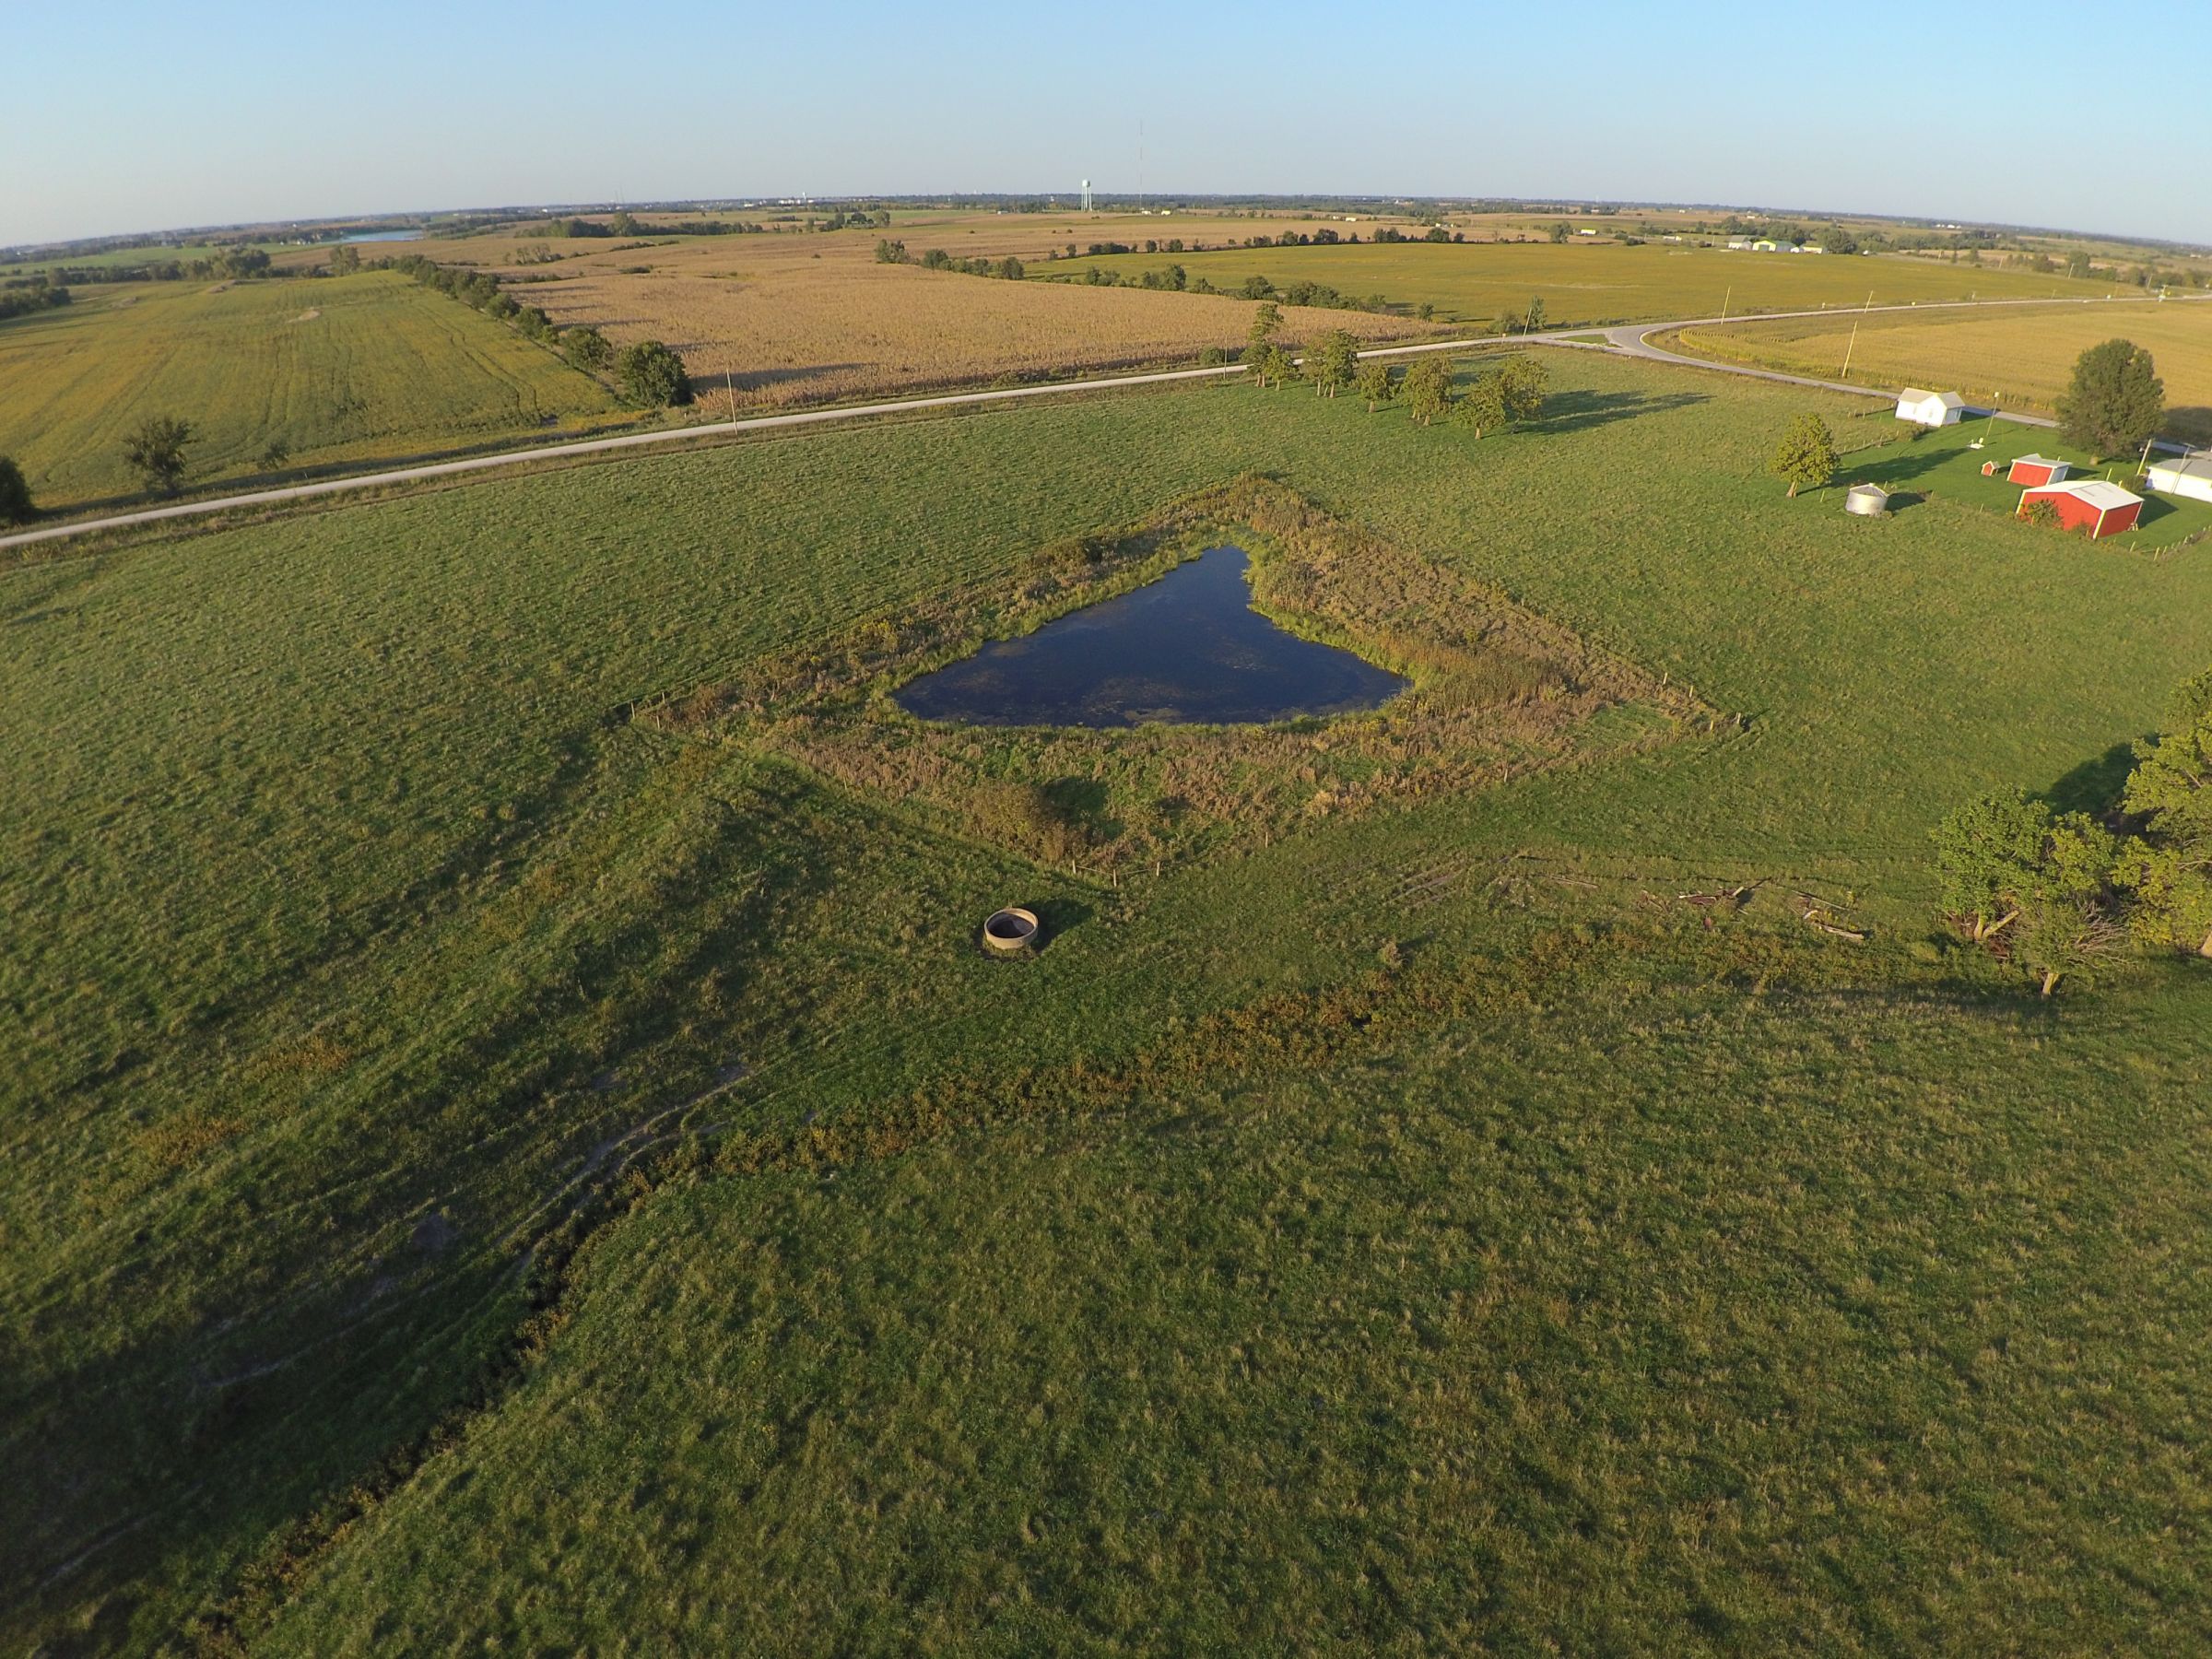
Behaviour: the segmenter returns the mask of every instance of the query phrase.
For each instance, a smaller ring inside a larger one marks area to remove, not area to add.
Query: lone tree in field
[[[1318,396],[1333,398],[1344,388],[1352,384],[1359,362],[1357,339],[1347,331],[1338,328],[1324,332],[1307,353],[1306,370]]]
[[[184,450],[194,435],[189,423],[171,416],[158,416],[147,418],[125,438],[124,463],[142,478],[147,489],[172,496],[179,492],[186,471]]]
[[[1366,401],[1369,414],[1374,413],[1381,405],[1392,401],[1396,394],[1397,385],[1388,363],[1380,359],[1369,359],[1361,363],[1358,371],[1356,388],[1358,394]]]
[[[9,457],[0,455],[0,524],[21,524],[29,523],[36,515],[37,511],[26,478],[18,464]]]
[[[1816,414],[1805,414],[1793,418],[1770,463],[1770,471],[1788,483],[1788,497],[1794,498],[1802,488],[1826,486],[1833,477],[1838,462],[1834,439],[1824,419]]]
[[[1281,327],[1281,319],[1278,306],[1273,300],[1263,300],[1255,308],[1248,336],[1251,347],[1257,347],[1266,344]]]
[[[1422,358],[1407,370],[1402,385],[1411,418],[1419,424],[1429,427],[1436,418],[1448,415],[1451,409],[1453,380],[1450,365],[1440,355],[1430,355]]]
[[[2123,794],[2124,810],[2145,819],[2145,833],[2121,855],[2117,880],[2136,900],[2132,920],[2136,935],[2147,942],[2212,959],[2212,669],[2183,684],[2176,693],[2160,736],[2138,748],[2138,760]]]
[[[1527,357],[1513,357],[1477,381],[1453,410],[1453,418],[1473,427],[1478,440],[1488,432],[1541,417],[1548,379],[1542,366]]]
[[[2136,452],[2153,437],[2164,417],[2164,389],[2149,351],[2117,337],[2085,350],[2077,361],[2070,384],[2058,405],[2065,438],[2091,451],[2099,459]]]
[[[676,352],[663,342],[650,339],[626,348],[618,359],[618,378],[625,399],[641,407],[664,407],[689,403],[692,394],[681,359]]]
[[[359,271],[361,262],[358,246],[342,243],[331,249],[327,263],[328,271],[334,276],[350,275]]]

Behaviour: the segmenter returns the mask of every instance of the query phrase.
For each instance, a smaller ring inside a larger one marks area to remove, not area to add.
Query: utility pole
[[[1863,308],[1864,311],[1870,312],[1873,299],[1874,299],[1874,290],[1870,290],[1865,304]]]
[[[1854,322],[1841,375],[1841,379],[1848,380],[1851,362],[1855,350],[1855,339],[1859,325]]]
[[[734,377],[730,367],[725,359],[725,389],[730,404],[732,429],[735,429],[737,423],[737,406],[735,396],[734,386]]]
[[[1721,321],[1724,323],[1728,317],[1733,289],[1732,283],[1726,289]]]

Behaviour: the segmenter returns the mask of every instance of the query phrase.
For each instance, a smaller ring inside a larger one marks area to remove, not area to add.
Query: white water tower
[[[1082,211],[1087,214],[1092,211],[1091,182],[1087,177],[1081,181],[1082,202]]]

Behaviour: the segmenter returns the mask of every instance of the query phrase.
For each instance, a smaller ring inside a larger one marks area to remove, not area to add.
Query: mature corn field
[[[41,506],[65,506],[132,496],[140,487],[122,459],[124,435],[147,416],[173,415],[193,424],[189,484],[234,480],[331,463],[394,460],[594,424],[617,412],[607,389],[495,321],[396,275],[368,273],[347,277],[218,284],[173,283],[79,288],[75,304],[0,324],[0,452],[19,461]]]

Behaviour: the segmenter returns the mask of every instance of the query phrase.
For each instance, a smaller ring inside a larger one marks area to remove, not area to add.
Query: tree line
[[[261,248],[238,248],[188,260],[170,259],[134,265],[56,265],[31,279],[75,286],[160,281],[206,280],[241,280],[265,277],[273,274],[271,254]]]
[[[1370,415],[1390,403],[1403,401],[1413,422],[1427,428],[1441,420],[1471,429],[1476,438],[1541,418],[1549,382],[1546,370],[1530,357],[1513,356],[1494,364],[1461,389],[1446,355],[1439,352],[1418,358],[1400,373],[1383,358],[1360,358],[1358,338],[1343,328],[1327,330],[1311,342],[1300,362],[1276,338],[1282,324],[1278,306],[1265,300],[1256,308],[1241,364],[1262,388],[1302,381],[1311,383],[1316,395],[1332,399],[1348,389],[1366,404]]]
[[[1027,275],[1023,261],[1010,254],[994,260],[986,257],[957,258],[942,249],[929,249],[918,260],[909,253],[903,241],[879,238],[875,252],[877,263],[895,265],[918,265],[924,269],[1019,281]]]
[[[664,342],[649,339],[618,350],[597,329],[587,324],[559,328],[542,309],[515,301],[494,275],[443,265],[420,254],[406,254],[384,262],[384,265],[478,310],[559,354],[572,367],[597,377],[611,371],[618,393],[634,407],[653,408],[689,404],[693,394],[679,356]]]
[[[72,300],[71,289],[42,276],[28,278],[14,278],[0,286],[0,321],[68,305]]]

